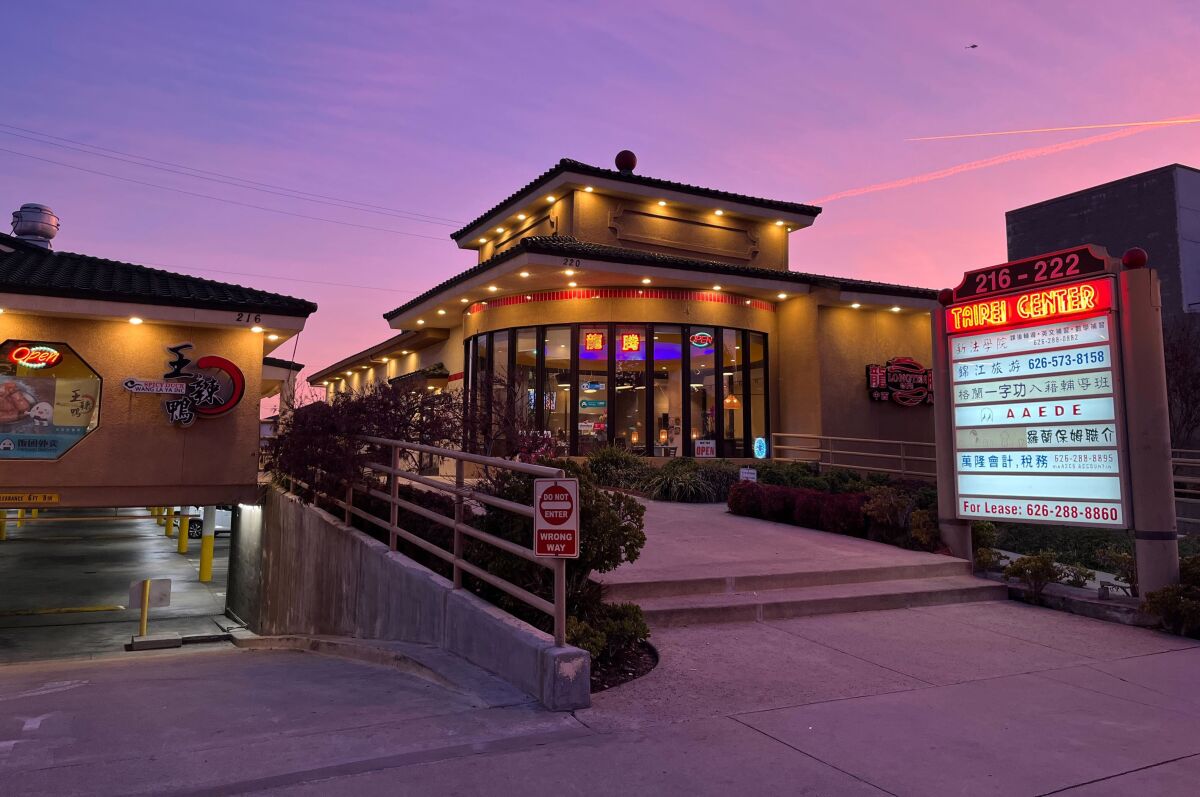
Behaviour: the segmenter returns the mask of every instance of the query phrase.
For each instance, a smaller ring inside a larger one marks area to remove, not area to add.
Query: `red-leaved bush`
[[[743,481],[736,484],[730,490],[728,501],[729,511],[734,514],[788,523],[813,529],[863,537],[866,528],[862,509],[867,497],[865,493],[826,493],[810,489],[761,484]]]

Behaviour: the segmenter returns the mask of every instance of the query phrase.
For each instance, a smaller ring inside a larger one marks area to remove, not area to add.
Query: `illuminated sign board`
[[[584,351],[602,351],[605,347],[605,337],[603,333],[599,332],[588,332],[584,334]]]
[[[61,362],[62,356],[58,350],[45,344],[22,345],[12,347],[8,353],[9,361],[26,369],[37,370],[53,367]]]
[[[1120,364],[1117,360],[1115,288],[1112,276],[1088,277],[1098,273],[1087,248],[969,273],[944,313],[950,380],[947,400],[954,429],[955,512],[958,518],[1119,527],[1129,526],[1119,410],[1121,404]]]
[[[950,333],[1010,326],[1095,313],[1112,308],[1112,281],[1107,278],[1093,280],[1036,290],[1016,295],[1009,295],[952,306],[946,309],[946,325]]]
[[[910,357],[897,357],[888,360],[885,365],[871,364],[866,367],[868,395],[873,401],[887,401],[909,407],[933,403],[932,383],[932,372]]]
[[[714,339],[712,334],[705,332],[698,332],[690,335],[689,340],[692,346],[699,348],[706,347],[712,345]]]
[[[636,352],[640,351],[642,343],[641,335],[634,333],[624,333],[620,335],[622,352]]]

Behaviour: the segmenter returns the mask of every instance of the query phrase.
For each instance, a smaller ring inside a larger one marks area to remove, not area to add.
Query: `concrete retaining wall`
[[[568,710],[590,706],[590,658],[586,652],[574,647],[556,647],[552,637],[463,590],[454,590],[452,583],[315,507],[273,488],[266,490],[260,524],[254,513],[242,511],[234,532],[236,556],[230,555],[231,575],[230,605],[250,612],[252,616],[240,615],[253,631],[265,635],[298,634],[344,636],[423,643],[439,646],[511,682],[553,710]]]

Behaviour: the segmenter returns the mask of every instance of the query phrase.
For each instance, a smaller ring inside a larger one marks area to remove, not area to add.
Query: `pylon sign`
[[[1120,297],[1116,282],[1120,264],[1097,247],[1087,246],[968,272],[958,288],[943,293],[945,349],[949,358],[949,384],[936,399],[948,403],[952,429],[948,440],[939,434],[939,455],[954,458],[955,517],[1033,523],[1130,528],[1128,460],[1125,430],[1121,350]]]
[[[534,554],[539,557],[578,558],[580,550],[578,479],[537,479],[534,483]]]

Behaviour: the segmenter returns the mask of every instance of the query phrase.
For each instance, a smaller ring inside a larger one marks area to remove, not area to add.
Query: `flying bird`
[[[973,43],[966,46],[965,49],[973,49],[978,48],[979,45]]]

